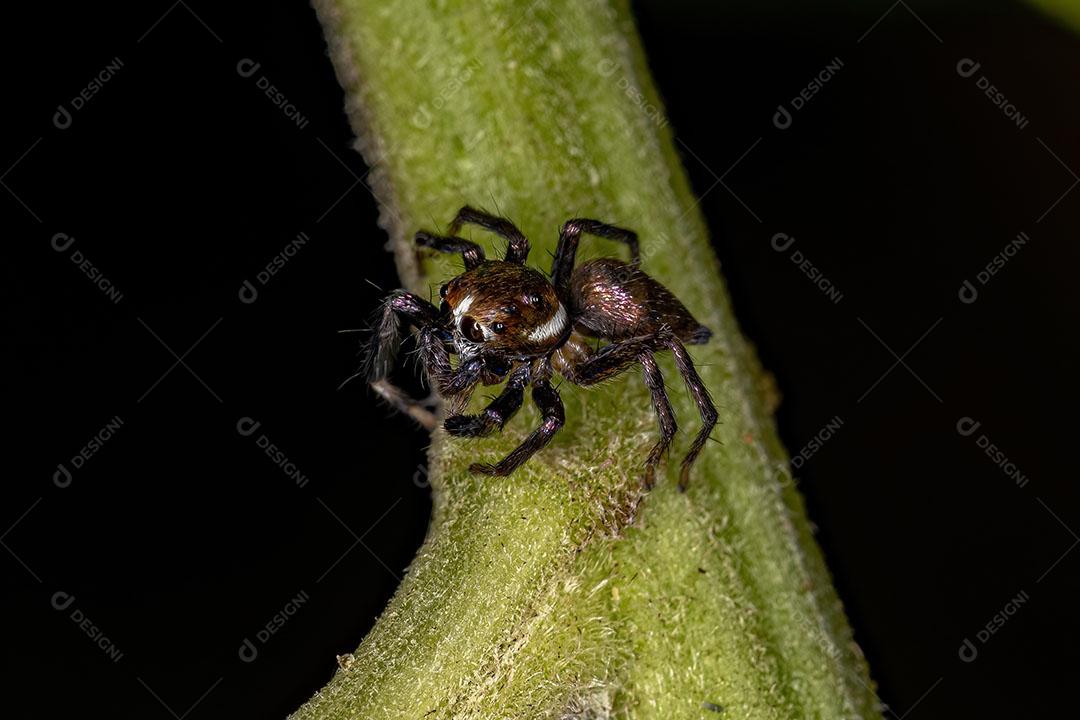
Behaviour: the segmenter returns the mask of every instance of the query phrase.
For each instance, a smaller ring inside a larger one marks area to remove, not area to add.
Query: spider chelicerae
[[[660,438],[645,460],[644,486],[652,487],[656,470],[678,427],[654,354],[669,349],[704,422],[682,463],[679,487],[685,489],[692,463],[701,452],[717,420],[717,411],[684,345],[705,343],[711,334],[668,289],[642,271],[638,239],[633,231],[589,219],[570,219],[563,225],[549,278],[525,265],[531,246],[520,230],[506,219],[466,206],[460,210],[445,236],[422,231],[415,236],[416,244],[446,253],[461,253],[466,271],[440,287],[441,307],[401,289],[388,296],[368,350],[368,379],[380,396],[430,429],[437,423],[433,414],[388,381],[407,325],[417,328],[419,356],[427,376],[448,403],[444,427],[454,437],[482,437],[502,428],[522,404],[528,387],[544,421],[517,448],[496,464],[473,463],[471,472],[507,476],[547,444],[564,424],[564,407],[551,381],[555,372],[577,386],[593,386],[640,363],[659,423]],[[623,242],[629,247],[630,263],[612,258],[595,259],[575,267],[575,255],[583,233]],[[482,247],[457,235],[464,224],[474,224],[506,239],[508,246],[503,260],[487,260]],[[461,414],[476,387],[506,382],[503,390],[480,414]],[[596,349],[589,341],[598,339],[607,343]]]

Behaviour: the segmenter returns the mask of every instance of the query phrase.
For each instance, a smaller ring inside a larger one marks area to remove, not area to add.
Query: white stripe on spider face
[[[460,322],[461,318],[468,312],[474,299],[473,295],[467,295],[457,306],[453,308],[453,313],[455,321],[455,325]]]
[[[550,339],[559,335],[565,330],[567,322],[567,314],[564,306],[560,303],[555,314],[549,321],[533,330],[529,335],[529,339],[535,342],[541,342]]]

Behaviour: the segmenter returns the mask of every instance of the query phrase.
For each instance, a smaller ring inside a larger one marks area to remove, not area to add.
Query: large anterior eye
[[[459,330],[465,337],[474,342],[478,342],[484,339],[484,335],[481,326],[475,319],[469,316],[464,316],[459,323]]]

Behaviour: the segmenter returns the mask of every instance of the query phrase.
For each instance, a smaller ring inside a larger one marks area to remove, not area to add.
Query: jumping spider
[[[578,386],[593,386],[640,362],[659,422],[660,438],[646,460],[644,484],[651,488],[657,466],[676,432],[676,421],[654,353],[670,349],[704,422],[681,466],[680,488],[686,488],[691,465],[705,444],[717,420],[717,411],[683,344],[704,344],[711,335],[669,290],[640,270],[639,243],[635,232],[588,219],[572,219],[563,224],[549,279],[526,265],[530,242],[510,221],[466,206],[460,210],[445,237],[422,231],[415,236],[417,245],[463,256],[466,271],[440,287],[441,307],[400,289],[388,297],[369,349],[369,379],[373,387],[397,408],[431,428],[435,423],[433,415],[387,381],[402,339],[403,325],[418,328],[419,357],[429,378],[449,402],[444,428],[457,437],[482,437],[502,428],[523,403],[525,389],[529,386],[544,421],[515,450],[495,465],[476,463],[469,468],[473,473],[506,476],[547,444],[564,423],[564,407],[551,381],[555,371]],[[629,247],[631,263],[603,257],[573,267],[582,233],[624,242]],[[487,260],[481,246],[457,236],[463,224],[475,224],[504,238],[509,244],[503,260]],[[494,385],[506,380],[505,389],[479,415],[460,414],[478,384]],[[596,350],[588,339],[599,339],[608,343]],[[450,354],[459,356],[456,365],[451,365]]]

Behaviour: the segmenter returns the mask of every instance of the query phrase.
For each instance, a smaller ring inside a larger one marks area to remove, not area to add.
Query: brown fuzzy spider
[[[471,472],[507,476],[550,441],[564,423],[564,407],[551,381],[554,371],[578,386],[592,386],[640,363],[659,420],[660,438],[646,460],[644,484],[651,488],[657,466],[676,432],[676,421],[654,353],[669,349],[700,412],[703,424],[682,464],[679,488],[686,488],[691,465],[705,444],[717,420],[717,411],[683,344],[703,344],[711,335],[670,291],[641,271],[637,234],[590,219],[572,219],[563,224],[549,279],[526,265],[529,241],[510,221],[466,206],[460,210],[445,237],[419,231],[416,244],[443,252],[463,254],[465,271],[441,287],[441,308],[401,289],[389,295],[369,350],[369,381],[379,394],[430,429],[435,425],[434,416],[387,381],[402,339],[403,323],[417,327],[420,358],[427,375],[451,403],[443,426],[452,436],[481,437],[501,429],[523,403],[525,387],[532,386],[532,396],[544,420],[515,450],[495,465],[477,463],[470,466]],[[630,247],[631,263],[604,257],[573,268],[577,247],[582,233],[622,241]],[[504,260],[486,260],[481,246],[457,236],[462,224],[477,224],[509,241]],[[480,415],[460,414],[477,384],[492,385],[505,381],[505,388]],[[587,339],[596,337],[609,343],[595,350]],[[450,354],[458,355],[456,366],[450,363]]]

